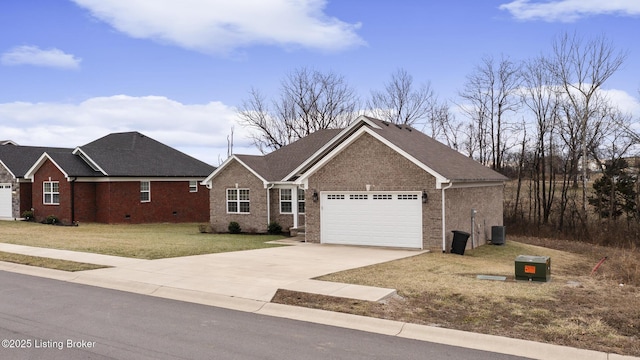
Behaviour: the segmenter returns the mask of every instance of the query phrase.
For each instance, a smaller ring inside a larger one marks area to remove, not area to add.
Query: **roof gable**
[[[371,130],[410,156],[450,181],[457,182],[492,181],[506,181],[506,177],[470,158],[430,137],[423,133],[409,126],[403,125],[395,125],[380,120],[372,119],[382,126],[378,129],[372,128]]]
[[[138,132],[124,132],[111,134],[75,149],[74,153],[84,157],[90,166],[107,176],[128,177],[206,177],[216,168],[157,141]]]
[[[46,152],[50,154],[65,153],[69,153],[70,155],[72,149],[68,148],[42,147],[26,146],[12,145],[10,146],[0,146],[0,160],[9,171],[13,174],[15,178],[24,178],[27,172],[42,155],[42,154]]]
[[[315,132],[307,136],[264,156],[267,165],[268,173],[265,177],[270,180],[275,181],[283,181],[288,180],[288,175],[311,157],[320,149],[328,143],[343,130],[339,129],[323,129]]]
[[[341,129],[323,129],[313,133],[288,145],[274,151],[266,155],[248,155],[234,154],[204,180],[203,183],[208,183],[218,174],[224,169],[231,160],[236,160],[244,166],[265,183],[274,182],[287,181],[289,173],[299,166],[315,153],[320,148],[324,146],[334,137],[341,132]]]
[[[499,182],[507,180],[507,178],[470,158],[465,156],[421,132],[409,126],[391,124],[381,120],[360,116],[356,121],[346,128],[325,147],[302,165],[297,171],[301,174],[300,182],[307,178],[343,150],[364,133],[370,134],[408,159],[427,172],[436,177],[438,186],[444,183],[477,182]]]
[[[363,134],[369,134],[394,150],[436,178],[437,186],[448,183],[501,182],[508,179],[504,176],[409,126],[391,124],[387,122],[361,115],[351,125],[344,129],[333,129],[321,130],[264,156],[248,155],[236,155],[232,156],[265,182],[303,181],[316,171]],[[204,182],[208,182],[223,168],[224,164],[218,170],[210,175]]]

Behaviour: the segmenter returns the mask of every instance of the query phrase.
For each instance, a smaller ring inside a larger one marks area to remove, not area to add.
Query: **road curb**
[[[273,303],[165,286],[152,285],[133,281],[108,281],[102,277],[93,277],[88,274],[69,273],[64,271],[40,268],[4,262],[0,262],[0,270],[86,285],[193,303],[258,314],[362,331],[478,350],[524,357],[535,359],[554,360],[578,359],[587,360],[640,360],[639,357],[626,356],[557,345],[436,327],[323,310]]]

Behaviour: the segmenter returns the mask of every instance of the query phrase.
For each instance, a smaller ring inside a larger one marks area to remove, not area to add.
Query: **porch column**
[[[298,189],[297,187],[293,187],[291,192],[292,196],[292,203],[293,223],[293,228],[297,229],[298,227],[298,197],[297,195]]]

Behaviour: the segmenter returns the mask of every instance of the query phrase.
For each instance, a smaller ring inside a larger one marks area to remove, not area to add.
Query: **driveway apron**
[[[360,298],[360,294],[366,298],[368,292],[373,292],[372,301],[395,291],[387,288],[383,292],[375,293],[378,288],[323,282],[312,279],[322,275],[418,255],[421,251],[330,245],[308,244],[303,243],[298,245],[215,254],[211,254],[135,262],[111,268],[88,271],[81,273],[76,281],[98,282],[102,280],[107,281],[135,282],[141,285],[173,288],[269,302],[279,288],[285,289],[321,293],[329,295]]]

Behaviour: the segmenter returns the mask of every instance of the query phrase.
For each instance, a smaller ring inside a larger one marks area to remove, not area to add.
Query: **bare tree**
[[[598,91],[606,81],[622,66],[626,58],[626,53],[616,51],[612,43],[604,37],[600,37],[587,41],[583,40],[575,35],[565,33],[556,40],[553,45],[553,55],[549,62],[549,67],[555,79],[555,83],[563,89],[563,95],[566,99],[569,107],[566,112],[568,121],[575,122],[578,138],[578,151],[580,152],[582,179],[582,214],[586,217],[587,197],[587,181],[589,137],[596,138],[597,134],[592,133],[595,129],[592,122],[603,103]]]
[[[367,107],[372,116],[392,123],[399,124],[413,125],[420,120],[424,120],[429,114],[435,106],[435,97],[432,89],[430,83],[423,84],[417,87],[413,84],[413,78],[405,69],[399,69],[393,73],[390,80],[385,86],[384,91],[378,91],[372,90],[370,99],[367,102]]]
[[[427,122],[423,128],[423,132],[428,127],[430,131],[427,134],[433,138],[441,141],[447,144],[451,148],[455,150],[460,150],[461,145],[459,139],[463,125],[462,123],[456,120],[455,115],[451,113],[449,105],[447,102],[438,103],[437,101],[434,101],[427,115]]]
[[[336,128],[342,128],[348,125],[353,118],[358,108],[359,101],[352,87],[348,85],[345,78],[332,72],[327,73],[301,68],[290,73],[281,83],[281,91],[279,99],[271,101],[271,109],[264,96],[257,89],[251,89],[250,98],[242,103],[239,110],[239,116],[242,124],[254,130],[252,137],[254,143],[262,153],[277,149],[321,129]]]
[[[480,66],[476,67],[475,72],[468,76],[464,89],[459,94],[465,102],[461,108],[477,126],[476,134],[479,151],[480,161],[498,171],[502,170],[507,144],[508,135],[505,133],[509,125],[505,119],[505,113],[518,110],[520,99],[517,94],[521,81],[520,66],[507,58],[502,57],[497,66],[493,57],[484,57]]]
[[[534,170],[532,177],[533,185],[535,218],[538,225],[548,223],[554,199],[556,181],[555,180],[556,173],[553,165],[554,155],[554,140],[560,102],[559,94],[552,85],[552,78],[546,68],[546,60],[540,57],[525,62],[523,66],[523,89],[522,96],[523,102],[533,115],[535,127],[535,140],[533,153],[532,166]],[[524,144],[522,153],[524,156]]]

